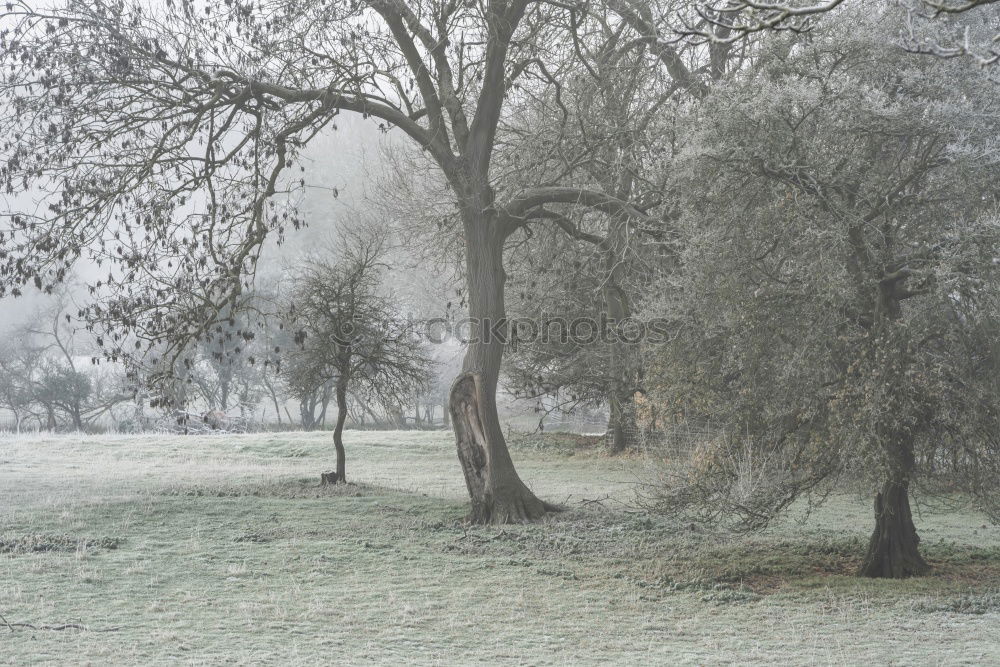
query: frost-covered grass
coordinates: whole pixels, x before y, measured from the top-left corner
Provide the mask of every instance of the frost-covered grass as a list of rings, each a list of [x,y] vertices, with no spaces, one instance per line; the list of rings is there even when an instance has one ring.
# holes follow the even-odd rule
[[[77,664],[332,663],[706,663],[983,664],[1000,662],[1000,530],[971,512],[926,512],[918,518],[926,554],[936,567],[932,576],[904,582],[859,580],[852,577],[871,521],[867,501],[838,497],[803,525],[788,521],[763,535],[741,538],[649,517],[628,507],[633,481],[644,473],[641,459],[612,459],[582,447],[517,445],[514,456],[525,479],[540,494],[571,509],[539,525],[471,528],[462,524],[465,489],[449,434],[413,432],[348,432],[349,476],[354,485],[318,488],[318,475],[333,461],[329,434],[298,433],[203,437],[10,437],[0,440],[0,612],[10,623],[81,624],[89,630],[8,630],[0,620],[0,662]]]

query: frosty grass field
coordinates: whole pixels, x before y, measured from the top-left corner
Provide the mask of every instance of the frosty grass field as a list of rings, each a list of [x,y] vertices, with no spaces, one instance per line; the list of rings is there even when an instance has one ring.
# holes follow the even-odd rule
[[[348,432],[348,486],[318,487],[319,473],[331,466],[333,451],[329,433],[281,433],[231,436],[4,436],[0,446],[0,663],[21,664],[256,664],[377,663],[460,664],[736,663],[778,661],[787,664],[983,664],[1000,662],[1000,530],[972,511],[924,507],[916,518],[933,574],[915,581],[863,580],[852,577],[872,522],[868,500],[838,496],[804,523],[789,519],[760,535],[736,536],[648,515],[632,506],[636,485],[649,471],[642,458],[609,458],[577,437],[515,439],[512,452],[525,481],[542,497],[561,503],[569,510],[534,526],[474,527],[463,524],[466,494],[450,433],[412,432]]]

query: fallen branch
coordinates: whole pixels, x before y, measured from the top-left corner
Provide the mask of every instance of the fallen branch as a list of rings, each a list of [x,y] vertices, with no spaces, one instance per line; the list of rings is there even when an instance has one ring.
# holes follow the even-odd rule
[[[610,500],[610,496],[608,494],[603,498],[587,499],[585,498],[579,501],[579,504],[584,506],[588,505],[595,504],[603,506],[604,501]]]
[[[33,624],[24,622],[11,623],[0,613],[0,620],[12,633],[18,628],[25,628],[35,630],[41,630],[60,631],[72,629],[93,632],[114,632],[122,629],[121,627],[117,627],[98,629],[89,629],[85,626],[73,623],[57,625],[43,625],[37,626]]]

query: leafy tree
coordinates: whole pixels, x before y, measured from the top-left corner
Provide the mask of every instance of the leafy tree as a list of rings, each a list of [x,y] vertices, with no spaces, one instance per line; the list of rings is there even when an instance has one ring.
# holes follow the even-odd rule
[[[685,242],[684,272],[665,293],[663,312],[676,319],[676,342],[663,348],[658,378],[665,398],[692,418],[709,416],[723,427],[718,437],[703,446],[683,480],[664,489],[657,499],[661,507],[691,511],[710,519],[731,515],[750,528],[762,527],[802,495],[830,491],[838,479],[867,480],[875,491],[875,528],[860,573],[875,577],[903,577],[925,572],[907,493],[914,484],[931,494],[942,480],[975,496],[994,519],[1000,518],[996,481],[1000,468],[996,379],[1000,361],[994,339],[1000,317],[996,200],[998,111],[994,89],[975,73],[944,60],[913,58],[879,40],[893,14],[866,19],[858,13],[828,24],[806,38],[773,38],[756,63],[690,120],[697,126],[678,171]]]
[[[638,337],[630,339],[627,331],[633,300],[640,295],[635,285],[624,282],[625,271],[610,271],[592,244],[575,240],[559,231],[542,229],[536,232],[532,241],[519,255],[518,261],[533,268],[532,272],[520,272],[511,284],[511,311],[517,319],[505,365],[505,376],[517,398],[534,402],[541,415],[539,426],[551,412],[568,412],[601,406],[609,410],[607,430],[609,451],[616,454],[638,446],[634,395],[641,390],[641,342]],[[577,228],[577,235],[587,234]]]

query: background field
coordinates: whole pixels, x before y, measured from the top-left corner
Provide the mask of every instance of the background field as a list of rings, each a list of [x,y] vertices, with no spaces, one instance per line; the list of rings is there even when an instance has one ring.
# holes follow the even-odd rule
[[[539,525],[473,528],[463,524],[465,490],[449,433],[348,432],[349,486],[317,487],[318,475],[333,461],[329,433],[299,433],[201,437],[153,436],[10,437],[0,440],[0,614],[11,624],[86,626],[61,630],[0,627],[0,663],[314,663],[318,662],[579,664],[610,663],[746,663],[984,664],[1000,662],[1000,530],[973,512],[923,510],[917,520],[926,554],[935,567],[932,576],[910,581],[872,581],[853,578],[871,522],[867,500],[838,497],[803,524],[789,520],[760,536],[740,537],[648,516],[630,506],[635,482],[645,476],[647,463],[637,458],[609,458],[567,436],[554,446],[528,438],[514,443],[514,456],[523,477],[537,493],[570,509]]]

